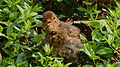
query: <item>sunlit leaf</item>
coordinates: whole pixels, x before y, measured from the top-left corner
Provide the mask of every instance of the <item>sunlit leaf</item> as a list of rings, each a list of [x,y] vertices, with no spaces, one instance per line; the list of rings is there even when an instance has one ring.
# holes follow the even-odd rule
[[[38,14],[39,13],[33,12],[32,13],[31,11],[30,16],[34,16]]]
[[[19,6],[18,4],[17,6],[20,11],[23,16],[24,14],[24,9]]]
[[[6,3],[13,4],[11,0],[4,0]]]
[[[62,2],[64,0],[57,0],[58,2]]]
[[[89,43],[85,44],[84,45],[84,51],[87,55],[91,57],[95,56],[95,54],[93,50],[88,44]]]
[[[29,3],[28,5],[25,1],[24,4],[25,7],[23,8],[31,10],[31,7],[29,5]]]
[[[2,56],[0,52],[0,65],[2,61]]]
[[[97,51],[97,54],[102,54],[100,55],[104,54],[107,54],[112,52],[112,49],[110,48],[105,47]]]
[[[92,56],[92,59],[95,60],[100,59],[100,57],[98,56]]]
[[[117,6],[120,8],[120,3],[116,1]]]
[[[93,21],[93,22],[86,23],[95,28],[100,28],[100,23],[98,22]]]
[[[21,31],[18,27],[14,26],[13,26],[17,31]]]
[[[92,3],[87,1],[83,1],[84,4],[88,6],[93,4]]]
[[[95,40],[99,42],[102,37],[102,34],[98,31],[100,30],[96,29],[92,31],[92,40]]]
[[[86,9],[81,7],[80,7],[78,8],[77,9],[77,10],[82,11],[86,11]]]
[[[48,56],[52,50],[52,49],[49,44],[45,44],[45,46],[43,46],[44,50],[45,51]]]
[[[14,2],[14,5],[18,5],[16,4],[20,3],[21,0],[18,0]]]
[[[113,34],[112,29],[111,31],[110,26],[106,25],[104,26],[107,28],[107,32],[109,32],[109,34]]]
[[[89,41],[87,39],[84,35],[80,34],[81,39],[85,41]]]
[[[17,63],[17,67],[24,66],[28,63],[28,61],[24,61],[18,64]]]
[[[30,20],[27,20],[27,24],[30,25],[32,24]]]
[[[110,45],[114,40],[114,36],[110,35],[108,35],[108,41]]]
[[[117,19],[117,25],[116,23],[117,27],[120,26],[120,18],[118,21]]]
[[[116,62],[114,63],[109,67],[119,67],[120,66],[120,62]]]
[[[13,65],[6,66],[9,67],[16,67],[13,63]]]
[[[13,41],[8,41],[5,45],[4,49],[5,48],[6,48],[12,45],[13,43]]]
[[[0,32],[4,31],[3,30],[3,28],[0,24]]]

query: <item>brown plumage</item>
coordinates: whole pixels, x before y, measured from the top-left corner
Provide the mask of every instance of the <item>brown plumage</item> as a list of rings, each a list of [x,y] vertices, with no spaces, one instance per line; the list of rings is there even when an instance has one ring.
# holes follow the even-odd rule
[[[45,39],[46,39],[46,42],[53,46],[53,54],[56,56],[62,57],[66,59],[68,60],[66,61],[76,62],[78,61],[78,57],[79,49],[82,48],[80,36],[80,29],[77,27],[71,24],[73,23],[69,22],[61,22],[57,17],[52,11],[47,11],[43,13],[44,19],[45,19],[44,26],[45,27],[47,31]]]

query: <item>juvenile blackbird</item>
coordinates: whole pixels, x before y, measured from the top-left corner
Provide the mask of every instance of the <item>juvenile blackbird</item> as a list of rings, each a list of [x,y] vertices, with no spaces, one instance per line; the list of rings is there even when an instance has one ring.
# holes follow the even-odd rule
[[[71,62],[76,63],[78,60],[79,49],[84,47],[82,46],[81,42],[80,35],[80,29],[77,27],[73,25],[72,26],[72,22],[64,22],[60,21],[54,13],[55,12],[49,11],[47,11],[43,13],[44,19],[45,19],[44,26],[46,28],[47,32],[45,38],[46,42],[49,43],[52,47],[53,45],[53,49],[52,53],[56,56],[62,57],[68,61],[69,62]]]

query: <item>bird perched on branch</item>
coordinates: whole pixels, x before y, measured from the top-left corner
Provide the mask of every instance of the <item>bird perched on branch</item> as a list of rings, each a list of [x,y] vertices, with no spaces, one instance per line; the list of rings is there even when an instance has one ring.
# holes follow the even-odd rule
[[[70,61],[73,62],[77,62],[78,60],[79,49],[84,47],[82,46],[81,42],[80,35],[80,29],[77,27],[73,25],[72,24],[72,23],[68,21],[69,22],[61,22],[54,13],[55,12],[49,11],[47,11],[43,13],[44,19],[45,19],[44,26],[46,28],[47,32],[45,38],[46,42],[53,46],[53,51],[52,53],[56,56],[62,57],[66,59],[70,62]]]

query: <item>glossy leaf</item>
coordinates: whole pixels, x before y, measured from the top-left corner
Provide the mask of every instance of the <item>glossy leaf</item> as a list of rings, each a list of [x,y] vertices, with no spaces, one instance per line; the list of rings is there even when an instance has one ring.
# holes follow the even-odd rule
[[[3,30],[3,28],[0,24],[0,32],[4,31]]]
[[[9,37],[11,35],[13,31],[13,27],[8,27],[6,32]]]

